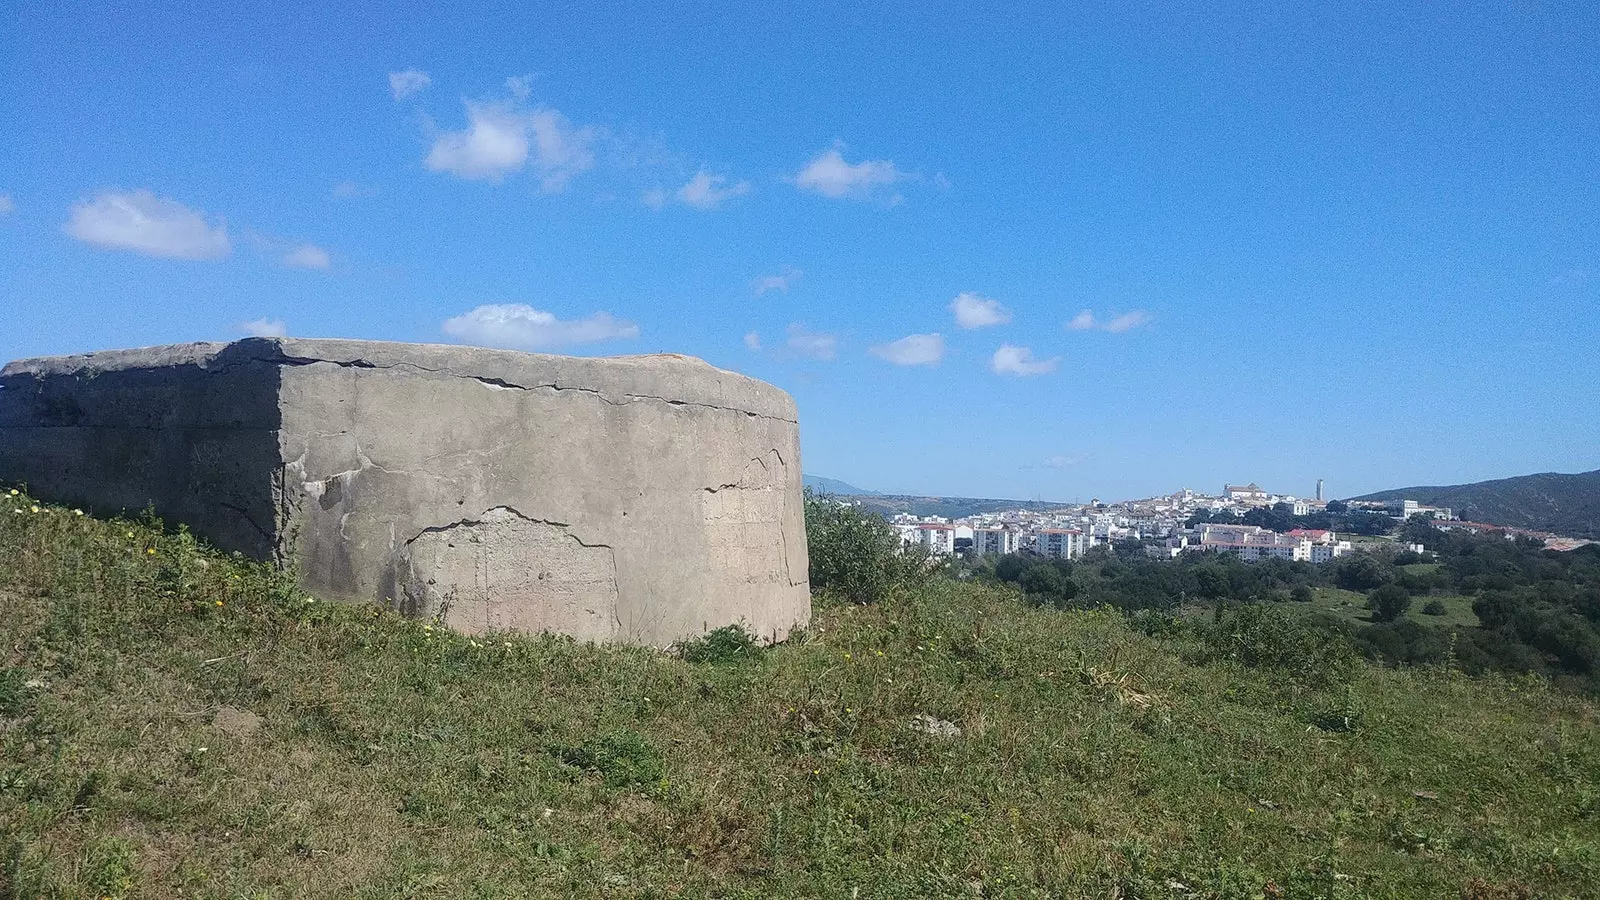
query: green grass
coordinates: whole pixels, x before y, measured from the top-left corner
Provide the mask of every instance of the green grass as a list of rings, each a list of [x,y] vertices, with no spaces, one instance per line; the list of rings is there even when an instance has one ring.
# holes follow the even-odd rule
[[[470,639],[374,609],[313,602],[265,569],[207,551],[185,536],[2,498],[0,514],[0,897],[1123,897],[1578,897],[1600,885],[1600,722],[1593,704],[1528,679],[1475,681],[1450,671],[1364,669],[1353,684],[1315,690],[1274,671],[1200,662],[1197,644],[1135,633],[1118,614],[1027,609],[1006,591],[944,581],[868,608],[819,600],[813,625],[782,647],[760,650],[724,633],[683,656],[545,637]],[[939,738],[911,727],[919,714],[957,723],[960,736]]]
[[[1457,595],[1430,595],[1414,597],[1412,607],[1405,615],[1421,624],[1451,627],[1478,627],[1479,621],[1472,608],[1472,598]],[[1302,611],[1330,613],[1359,626],[1372,624],[1371,613],[1366,607],[1367,596],[1361,593],[1332,587],[1315,587],[1312,603],[1284,604]],[[1426,603],[1435,599],[1440,600],[1446,608],[1446,614],[1437,616],[1424,614],[1420,611]]]

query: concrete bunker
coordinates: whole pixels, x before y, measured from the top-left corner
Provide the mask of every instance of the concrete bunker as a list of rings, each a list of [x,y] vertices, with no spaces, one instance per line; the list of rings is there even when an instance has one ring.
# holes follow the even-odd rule
[[[773,641],[810,618],[796,415],[792,398],[770,385],[679,355],[579,358],[464,347],[328,340],[250,339],[227,344],[196,344],[20,361],[0,369],[0,480],[27,483],[35,495],[108,513],[150,507],[224,548],[290,567],[309,593],[336,599],[383,603],[469,633],[554,631],[585,639],[658,645],[736,622]]]

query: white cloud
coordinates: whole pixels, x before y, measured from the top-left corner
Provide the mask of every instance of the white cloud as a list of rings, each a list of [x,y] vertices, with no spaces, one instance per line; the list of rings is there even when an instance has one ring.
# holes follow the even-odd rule
[[[530,161],[540,177],[543,190],[553,193],[561,191],[572,177],[593,167],[595,130],[589,127],[576,128],[556,110],[544,108],[528,111],[509,103],[482,103],[465,101],[469,126],[463,131],[445,132],[437,137],[424,163],[430,170],[447,172],[463,178],[498,181],[506,175],[520,170]]]
[[[4,215],[13,212],[16,208],[14,202],[9,194],[0,193],[0,215]]]
[[[745,334],[743,338],[744,345],[751,351],[755,352],[760,350],[762,345],[758,332],[754,331],[750,331]]]
[[[1012,319],[1011,312],[996,300],[985,298],[974,292],[962,292],[949,305],[949,309],[953,312],[960,327],[967,329],[973,329],[1007,323]]]
[[[1055,455],[1047,458],[1040,464],[1042,468],[1059,469],[1071,467],[1084,461],[1089,457],[1085,452],[1071,455]]]
[[[870,347],[868,352],[894,364],[903,366],[934,365],[941,361],[945,351],[945,343],[942,335],[935,333],[929,334],[915,334],[884,344]]]
[[[310,244],[306,244],[294,248],[283,257],[283,263],[291,267],[325,270],[330,267],[331,262],[328,252],[321,248]]]
[[[526,100],[530,95],[534,76],[530,74],[521,76],[508,77],[505,82],[507,90],[518,100]]]
[[[798,356],[824,361],[830,361],[836,358],[838,341],[836,336],[831,334],[811,331],[799,323],[793,323],[787,327],[787,348]]]
[[[286,326],[282,320],[263,318],[257,320],[241,323],[238,327],[240,331],[250,336],[259,337],[276,337],[280,338],[286,336]]]
[[[1149,313],[1142,310],[1135,310],[1115,317],[1108,321],[1102,326],[1105,331],[1113,333],[1122,333],[1148,324],[1154,319]]]
[[[568,345],[622,339],[636,338],[640,332],[639,325],[618,319],[605,312],[597,312],[581,319],[561,320],[551,313],[534,309],[524,304],[481,305],[462,315],[448,319],[442,326],[445,333],[462,340],[486,346],[531,350],[554,348]]]
[[[1042,375],[1055,371],[1059,364],[1060,357],[1039,361],[1034,359],[1030,349],[1004,343],[995,353],[991,362],[992,370],[997,374],[1011,375],[1020,377]]]
[[[657,188],[653,188],[643,192],[641,196],[641,201],[644,205],[657,210],[661,209],[666,205],[670,198],[668,193],[665,189]]]
[[[231,246],[224,224],[210,225],[202,214],[175,201],[158,197],[150,191],[142,189],[130,192],[105,191],[91,201],[81,201],[73,206],[66,228],[70,235],[84,242],[106,247],[124,249],[159,257],[202,260],[223,258],[231,252]]]
[[[794,177],[794,183],[799,187],[831,198],[862,197],[870,195],[877,186],[892,184],[907,177],[889,160],[865,160],[856,164],[847,164],[836,147],[815,157]]]
[[[424,72],[414,69],[389,73],[389,83],[393,97],[397,101],[422,91],[431,86],[431,78]]]
[[[750,190],[750,184],[746,181],[728,183],[726,176],[714,175],[702,170],[677,191],[678,200],[692,207],[708,210],[717,208],[726,200],[748,194]]]
[[[785,292],[801,279],[803,273],[798,269],[788,265],[780,273],[758,277],[752,281],[752,289],[757,298],[771,291]]]
[[[1100,330],[1112,333],[1123,333],[1150,323],[1154,319],[1151,314],[1142,310],[1134,310],[1103,321],[1096,318],[1092,310],[1084,309],[1064,325],[1070,330]]]

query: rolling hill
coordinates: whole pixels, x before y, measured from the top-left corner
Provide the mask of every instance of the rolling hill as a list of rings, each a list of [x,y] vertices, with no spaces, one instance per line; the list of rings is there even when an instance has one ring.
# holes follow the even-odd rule
[[[1568,536],[1600,539],[1600,470],[1576,474],[1542,473],[1460,485],[1410,487],[1374,493],[1351,499],[1374,500],[1413,499],[1427,505],[1448,506],[1464,519],[1551,532]]]
[[[879,492],[859,488],[839,480],[816,475],[804,474],[803,479],[804,486],[821,493],[856,496],[861,495],[875,495]]]

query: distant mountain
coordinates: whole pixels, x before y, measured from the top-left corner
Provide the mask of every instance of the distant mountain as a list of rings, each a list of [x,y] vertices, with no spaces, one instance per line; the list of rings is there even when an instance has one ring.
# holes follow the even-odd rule
[[[1450,507],[1462,519],[1550,532],[1568,536],[1600,539],[1600,470],[1576,474],[1544,473],[1452,486],[1423,486],[1384,491],[1351,499],[1376,500],[1413,499],[1425,505]]]
[[[842,495],[860,495],[864,496],[877,495],[878,492],[859,488],[839,480],[806,474],[803,478],[803,486],[812,488],[815,492]]]
[[[953,519],[996,511],[1022,509],[1039,512],[1062,508],[1068,504],[1050,501],[897,495],[878,494],[859,498],[860,505],[877,511],[887,517],[903,513],[921,517],[936,516]]]

